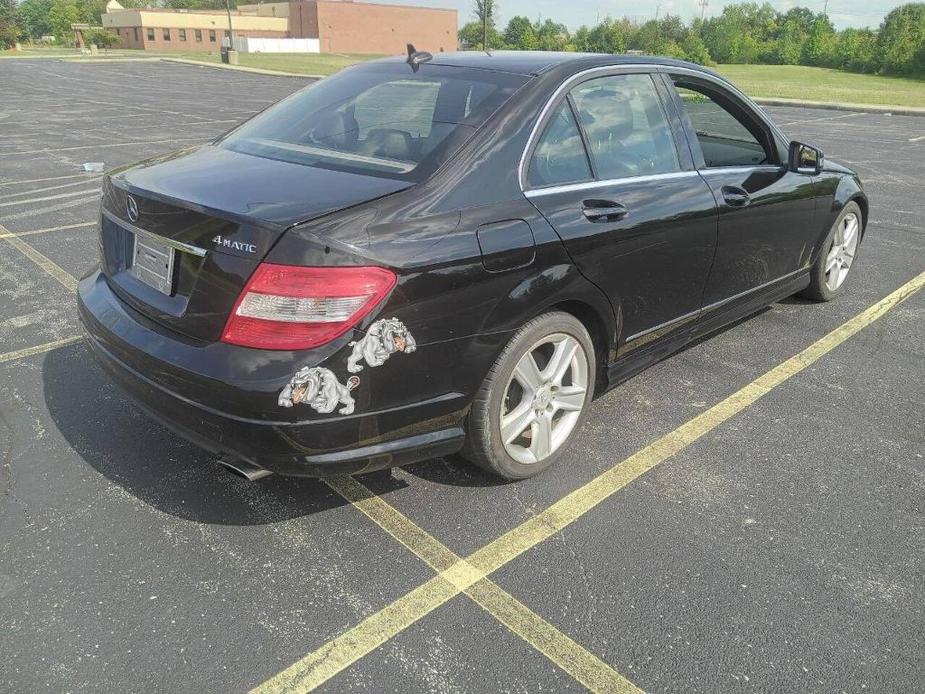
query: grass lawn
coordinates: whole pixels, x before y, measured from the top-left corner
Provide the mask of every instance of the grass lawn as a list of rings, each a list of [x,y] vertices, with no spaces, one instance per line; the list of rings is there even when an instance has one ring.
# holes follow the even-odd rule
[[[832,69],[785,65],[737,65],[723,64],[714,68],[752,97],[776,97],[860,104],[878,104],[925,107],[925,79],[900,78],[851,73]]]

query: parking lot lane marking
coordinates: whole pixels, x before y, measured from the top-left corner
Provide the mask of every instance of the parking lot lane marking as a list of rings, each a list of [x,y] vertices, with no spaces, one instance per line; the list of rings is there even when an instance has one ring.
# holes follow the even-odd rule
[[[23,254],[70,291],[76,291],[78,282],[72,275],[27,243],[23,241],[5,227],[0,224],[0,234],[6,242],[12,245]]]
[[[45,196],[34,198],[15,200],[0,203],[0,207],[4,207],[16,205],[20,205],[74,197],[97,192],[93,189],[83,189],[85,190],[73,191],[49,196]]]
[[[367,618],[265,682],[252,689],[250,694],[268,694],[311,691],[377,648],[458,594],[461,589],[439,574],[428,581]]]
[[[501,588],[394,507],[355,479],[348,477],[326,478],[326,484],[379,526],[397,541],[455,585],[467,596],[514,633],[551,660],[567,673],[593,691],[608,692],[640,692],[638,688],[608,665]],[[463,578],[463,584],[459,583],[457,576]]]
[[[11,237],[20,237],[33,235],[57,231],[67,230],[86,227],[96,227],[97,221],[90,221],[71,224],[37,229],[18,232],[8,232],[0,233],[0,239]]]
[[[9,199],[21,196],[65,188],[96,183],[96,179],[89,179],[50,186],[33,189],[23,190],[13,193],[5,193],[4,195],[0,195],[0,199],[9,200]]]
[[[8,362],[51,351],[83,340],[82,336],[72,336],[69,337],[39,345],[18,350],[2,354],[0,354],[0,363]]]
[[[602,660],[560,631],[525,605],[486,578],[467,589],[465,593],[487,612],[574,678],[592,692],[605,692],[618,694],[641,693],[641,689],[622,676]]]
[[[569,525],[634,480],[687,447],[729,419],[747,408],[769,392],[806,368],[910,297],[925,285],[925,271],[886,297],[827,334],[797,354],[776,366],[714,406],[668,433],[555,503],[536,516],[516,527],[469,556],[467,560],[486,574],[490,574]]]
[[[908,142],[916,142],[920,141],[925,140],[925,136],[919,136],[917,137],[909,138]]]
[[[706,411],[653,442],[523,523],[471,554],[460,563],[474,568],[474,575],[486,577],[525,552],[557,533],[640,476],[681,451],[797,374],[900,304],[925,286],[924,271],[890,294],[847,321],[797,354],[768,371]],[[326,681],[446,602],[459,592],[439,592],[436,586],[449,584],[442,573],[408,593],[256,688],[253,692],[306,691]],[[346,492],[345,499],[367,501],[358,487],[341,485]],[[357,506],[363,513],[372,508],[382,508],[377,501]],[[436,558],[443,552],[430,550]],[[408,539],[406,548],[416,544]],[[471,584],[487,582],[487,577]],[[391,513],[380,516],[387,520]],[[505,613],[512,623],[517,621]]]
[[[6,181],[0,182],[0,187],[4,186],[25,184],[67,179],[80,177],[89,181],[99,178],[98,174],[89,176],[85,173],[58,176],[24,180]]]
[[[126,146],[143,145],[164,144],[176,142],[195,141],[204,141],[210,138],[205,137],[187,137],[185,138],[176,138],[146,141],[141,141],[114,143],[105,143],[55,148],[47,148],[9,152],[0,152],[0,157],[7,156],[14,156],[30,154],[39,154],[91,149],[118,147]]]

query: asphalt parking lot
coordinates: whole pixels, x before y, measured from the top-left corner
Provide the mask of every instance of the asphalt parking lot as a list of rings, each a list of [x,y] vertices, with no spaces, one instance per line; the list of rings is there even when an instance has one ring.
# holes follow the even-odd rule
[[[786,131],[861,171],[871,202],[871,220],[847,294],[829,305],[786,300],[670,358],[596,401],[581,438],[558,467],[534,480],[505,485],[453,458],[347,480],[267,479],[248,484],[144,416],[102,375],[80,340],[73,293],[75,281],[95,264],[99,175],[81,173],[82,162],[104,161],[106,169],[208,139],[305,84],[305,80],[164,63],[68,63],[55,60],[0,61],[0,638],[0,690],[11,692],[181,691],[224,692],[319,685],[320,690],[564,692],[582,689],[668,691],[922,691],[925,673],[925,291],[911,292],[925,267],[925,118],[778,107],[768,109]],[[869,309],[902,287],[891,303]]]

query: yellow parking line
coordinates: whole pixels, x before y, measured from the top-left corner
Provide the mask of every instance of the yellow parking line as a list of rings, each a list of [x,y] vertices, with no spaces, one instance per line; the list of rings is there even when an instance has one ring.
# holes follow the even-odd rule
[[[70,291],[76,291],[78,282],[73,276],[58,265],[12,233],[4,226],[0,224],[0,233],[3,239],[9,243]]]
[[[0,234],[0,239],[12,237],[21,237],[45,233],[79,228],[96,226],[97,222],[91,221],[64,225],[30,230],[19,232],[13,232],[7,231]]]
[[[81,341],[83,338],[80,336],[69,337],[39,345],[1,354],[0,355],[0,363],[3,363],[47,352]]]
[[[460,561],[441,571],[438,575],[329,642],[257,688],[254,692],[308,691],[326,681],[461,592],[466,592],[494,616],[518,633],[524,631],[531,634],[531,643],[555,660],[565,658],[556,652],[564,635],[546,642],[545,622],[535,623],[520,610],[521,604],[506,594],[498,603],[494,593],[482,594],[482,586],[493,585],[485,577],[566,527],[637,478],[682,450],[719,426],[877,320],[925,286],[924,271],[886,297],[704,412],[603,473],[535,516]],[[378,497],[364,496],[361,485],[331,482],[335,489],[380,525],[391,527],[397,540],[436,567],[447,564],[449,549],[431,544],[436,541]]]
[[[458,594],[464,593],[502,623],[592,691],[628,693],[641,691],[612,668],[506,592],[395,508],[354,479],[342,477],[326,480],[328,486],[372,520],[391,536],[438,572],[437,576],[318,650],[308,655],[271,679],[255,688],[254,693],[310,691],[345,669]]]

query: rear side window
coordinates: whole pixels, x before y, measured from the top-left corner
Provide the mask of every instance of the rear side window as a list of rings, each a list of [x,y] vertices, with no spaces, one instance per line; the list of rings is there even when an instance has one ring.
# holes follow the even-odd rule
[[[672,172],[680,170],[677,152],[666,115],[651,77],[645,74],[626,74],[599,78],[580,84],[571,91],[577,110],[579,119],[584,129],[598,178],[607,179]]]
[[[676,78],[675,85],[686,115],[696,133],[707,167],[747,166],[773,163],[770,149],[761,142],[767,140],[759,125],[753,122],[730,105],[726,105],[705,90],[696,89],[695,85],[680,83]]]
[[[228,135],[220,144],[236,151],[295,163],[417,180],[446,160],[491,114],[511,97],[530,77],[521,75],[424,64],[416,72],[403,62],[364,65],[344,70],[296,94],[264,112]]]
[[[563,101],[547,126],[545,132],[535,148],[528,171],[528,183],[532,186],[543,186],[576,182],[591,179],[592,174],[579,130],[567,101]]]

